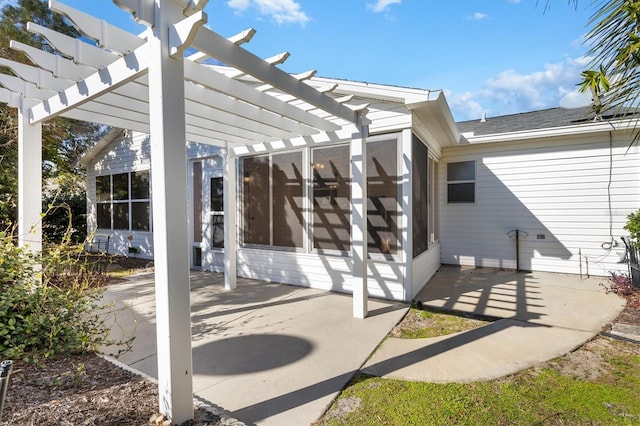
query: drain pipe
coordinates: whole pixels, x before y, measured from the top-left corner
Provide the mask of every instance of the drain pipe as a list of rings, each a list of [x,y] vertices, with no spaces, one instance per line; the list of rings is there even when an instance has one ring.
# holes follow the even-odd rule
[[[520,237],[525,238],[528,236],[528,233],[524,231],[518,230],[520,229],[517,229],[507,232],[507,234],[510,238],[514,238],[515,236],[516,246],[516,271],[520,273],[520,254],[519,245]]]
[[[0,363],[0,418],[1,420],[4,402],[9,382],[9,380],[13,364],[13,361],[9,360],[5,360]]]

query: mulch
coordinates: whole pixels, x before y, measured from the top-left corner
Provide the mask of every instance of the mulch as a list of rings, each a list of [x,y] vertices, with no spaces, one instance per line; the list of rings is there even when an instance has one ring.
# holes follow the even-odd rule
[[[157,385],[146,379],[123,369],[108,361],[94,354],[80,354],[67,357],[58,356],[36,364],[15,363],[10,377],[10,381],[0,425],[7,426],[32,425],[54,426],[65,425],[106,426],[119,425],[143,425],[162,424],[164,419],[157,413],[158,407]],[[207,426],[220,424],[220,418],[201,408],[194,407],[195,420],[184,424],[192,426]]]

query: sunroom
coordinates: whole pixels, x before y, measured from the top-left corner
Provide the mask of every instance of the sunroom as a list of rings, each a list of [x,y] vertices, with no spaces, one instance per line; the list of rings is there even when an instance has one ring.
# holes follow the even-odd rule
[[[237,227],[231,236],[236,242],[237,275],[244,277],[350,293],[353,284],[352,229],[352,134],[337,134],[234,146],[228,149],[189,141],[187,145],[190,268],[221,272],[225,271],[225,246],[229,245],[225,232],[225,217],[233,214]],[[306,83],[320,89],[331,87],[331,97],[350,100],[346,104],[367,105],[369,134],[366,139],[367,292],[370,296],[409,302],[439,266],[438,215],[438,161],[441,146],[454,143],[455,132],[447,106],[441,93],[333,79],[312,77]],[[150,148],[148,135],[117,130],[107,136],[81,162],[88,171],[89,229],[98,236],[109,236],[111,252],[153,258],[153,237],[149,186]],[[234,205],[226,206],[224,179],[227,160],[235,165]],[[220,73],[231,73],[228,67],[208,66]],[[246,84],[252,84],[249,79],[238,78]]]

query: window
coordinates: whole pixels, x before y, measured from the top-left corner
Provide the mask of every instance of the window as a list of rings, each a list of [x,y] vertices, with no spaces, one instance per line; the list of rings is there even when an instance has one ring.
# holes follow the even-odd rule
[[[223,177],[215,177],[210,179],[210,206],[212,230],[211,243],[212,248],[224,248],[224,213],[223,190]]]
[[[367,212],[368,244],[369,253],[377,253],[391,255],[397,253],[399,247],[398,236],[398,227],[400,191],[397,160],[397,139],[367,142],[367,195],[368,199]]]
[[[350,149],[348,145],[342,145],[312,149],[312,179],[313,191],[312,195],[313,207],[313,249],[330,250],[349,251],[351,246],[350,233],[351,229],[350,216],[351,210]]]
[[[302,152],[288,152],[256,157],[247,157],[242,160],[243,202],[243,240],[244,244],[266,245],[291,248],[302,248],[304,235],[303,205],[304,195],[304,181],[302,171]]]
[[[449,203],[471,203],[475,202],[475,161],[466,161],[462,162],[447,163],[447,199]]]
[[[98,228],[116,230],[150,231],[150,211],[149,170],[100,176],[96,176],[97,222]]]
[[[438,241],[438,201],[439,197],[438,186],[438,162],[430,156],[427,148],[414,134],[412,144],[412,218],[413,254],[414,258],[427,250],[430,246]]]
[[[428,152],[427,148],[419,139],[414,136],[412,142],[412,215],[413,221],[412,225],[413,247],[413,256],[414,258],[428,249],[428,221],[429,217],[428,194]]]

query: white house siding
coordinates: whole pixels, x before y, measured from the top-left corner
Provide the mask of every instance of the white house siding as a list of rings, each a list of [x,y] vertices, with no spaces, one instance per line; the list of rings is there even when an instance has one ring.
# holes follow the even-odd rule
[[[87,219],[89,235],[95,234],[93,238],[104,241],[106,235],[110,236],[109,252],[128,256],[129,247],[138,247],[138,257],[153,258],[153,232],[130,231],[120,230],[114,231],[101,229],[97,229],[96,220],[96,193],[95,180],[96,176],[146,170],[150,170],[150,149],[148,136],[137,132],[123,132],[123,135],[118,137],[105,147],[87,166]]]
[[[216,146],[210,145],[200,144],[202,143],[187,142],[187,158],[190,160],[198,158],[203,158],[221,155],[222,151],[222,148]]]
[[[353,263],[351,257],[321,255],[313,253],[301,253],[243,248],[238,250],[238,272],[239,276],[280,283],[291,284],[325,290],[350,293],[353,289],[351,284]],[[371,296],[394,300],[405,300],[405,293],[403,287],[404,266],[400,263],[369,261],[368,290]]]
[[[430,246],[428,250],[419,255],[411,261],[411,294],[409,298],[413,299],[427,283],[436,272],[441,264],[440,244],[437,243]]]
[[[518,142],[504,142],[444,148],[441,169],[441,261],[445,264],[471,265],[506,268],[516,268],[515,240],[506,234],[517,228],[529,234],[520,240],[520,269],[578,274],[580,271],[594,275],[607,275],[609,271],[626,270],[626,265],[618,263],[622,247],[607,247],[611,241],[620,242],[620,237],[628,233],[623,229],[627,215],[640,207],[640,154],[637,146],[630,148],[629,134],[615,133],[610,151],[609,132],[593,135],[575,136]],[[447,204],[446,163],[468,160],[476,160],[476,201],[472,204]]]

